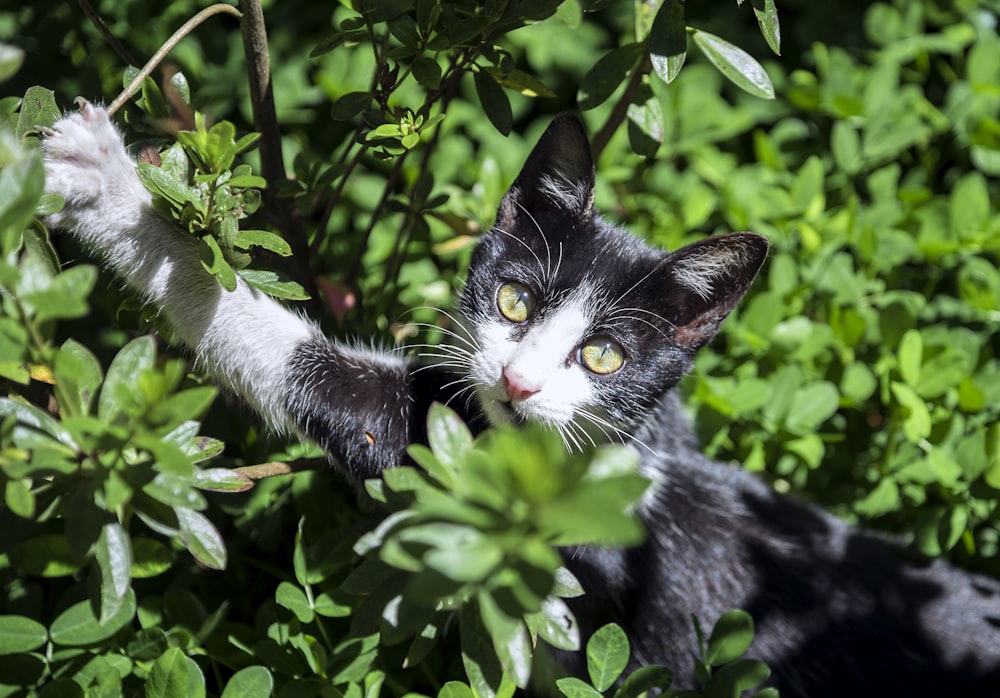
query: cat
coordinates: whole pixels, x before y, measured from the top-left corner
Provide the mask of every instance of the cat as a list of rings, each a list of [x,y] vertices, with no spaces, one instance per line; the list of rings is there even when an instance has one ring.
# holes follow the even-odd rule
[[[47,191],[63,195],[67,205],[47,219],[51,226],[68,229],[168,319],[177,337],[192,348],[199,363],[252,405],[275,429],[290,429],[322,445],[338,468],[355,484],[405,460],[406,445],[423,440],[425,415],[433,401],[451,403],[474,428],[538,421],[557,427],[569,448],[599,440],[635,443],[653,490],[637,511],[649,533],[639,548],[565,550],[565,562],[589,592],[573,605],[585,634],[611,620],[622,624],[633,644],[633,667],[657,662],[675,670],[675,687],[694,687],[692,614],[707,628],[726,610],[742,607],[754,617],[757,632],[749,655],[767,662],[773,672],[768,683],[787,697],[1000,695],[1000,582],[937,562],[909,562],[899,546],[776,491],[755,476],[702,455],[673,389],[753,281],[767,256],[768,240],[750,232],[709,237],[669,253],[655,249],[603,219],[594,209],[594,166],[585,129],[575,115],[558,116],[543,134],[499,207],[495,225],[477,244],[458,307],[459,339],[440,350],[446,360],[423,369],[406,357],[332,342],[307,320],[241,282],[229,293],[201,268],[192,236],[180,234],[156,212],[106,111],[81,99],[80,109],[42,132]],[[582,671],[579,654],[566,660]]]

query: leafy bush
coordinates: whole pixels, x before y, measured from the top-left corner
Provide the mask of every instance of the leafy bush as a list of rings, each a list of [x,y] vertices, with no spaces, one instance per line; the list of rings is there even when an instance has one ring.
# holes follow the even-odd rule
[[[447,308],[477,233],[489,225],[503,192],[550,113],[577,104],[593,128],[599,160],[598,204],[639,234],[667,248],[712,231],[748,229],[768,234],[775,250],[763,277],[683,386],[709,453],[742,462],[784,488],[901,535],[921,550],[998,574],[996,505],[1000,481],[1000,368],[997,356],[1000,233],[996,216],[1000,108],[995,1],[842,3],[829,10],[788,0],[780,28],[770,0],[722,12],[679,2],[367,2],[354,7],[285,2],[267,8],[279,135],[261,126],[260,151],[237,158],[253,141],[247,104],[267,111],[267,102],[246,87],[242,36],[221,17],[181,41],[172,56],[183,70],[147,82],[123,116],[132,130],[164,149],[161,166],[140,168],[163,207],[206,246],[205,265],[226,286],[239,275],[276,296],[314,296],[304,305],[336,334],[389,335],[398,343],[436,342],[448,332]],[[0,584],[0,694],[297,695],[505,695],[528,683],[534,643],[586,648],[590,683],[534,668],[540,690],[627,698],[671,684],[670,668],[645,667],[625,677],[629,640],[613,625],[581,639],[563,599],[583,591],[561,567],[553,545],[582,543],[629,544],[642,534],[622,512],[642,493],[627,451],[610,449],[568,456],[550,433],[519,432],[515,457],[508,431],[474,441],[447,410],[431,414],[431,448],[413,447],[414,468],[397,468],[355,498],[309,445],[281,442],[217,399],[208,379],[148,336],[151,319],[87,263],[67,239],[51,238],[36,218],[60,205],[42,194],[44,170],[28,131],[59,118],[51,85],[63,103],[76,94],[112,94],[132,77],[130,51],[150,56],[197,6],[195,2],[101,8],[104,21],[128,45],[110,50],[98,30],[59,5],[0,12],[0,39],[25,47],[33,60],[0,48],[0,77],[10,89],[0,103],[0,367],[6,397],[0,401]],[[753,635],[751,619],[737,611],[722,618],[692,652],[702,688],[684,695],[740,695],[765,680],[767,668],[743,656]],[[273,153],[285,153],[291,178],[274,169]]]

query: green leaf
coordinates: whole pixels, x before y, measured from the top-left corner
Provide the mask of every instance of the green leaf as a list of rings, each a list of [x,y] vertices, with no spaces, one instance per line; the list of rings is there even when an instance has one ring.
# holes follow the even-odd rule
[[[110,365],[102,387],[98,402],[98,417],[107,424],[114,424],[126,407],[134,404],[135,385],[137,376],[154,368],[156,356],[156,347],[152,337],[146,336],[133,340],[119,351]]]
[[[174,207],[181,208],[184,204],[197,201],[197,195],[189,189],[186,183],[180,180],[164,168],[147,163],[139,163],[136,169],[137,175],[144,186],[152,193],[166,200]]]
[[[238,234],[233,245],[239,249],[246,249],[252,246],[258,246],[282,256],[289,256],[293,253],[290,246],[280,235],[262,230],[242,230]]]
[[[603,694],[590,685],[579,679],[574,677],[569,677],[556,680],[557,689],[567,698],[603,698]]]
[[[49,283],[35,290],[21,293],[21,300],[34,311],[34,317],[39,321],[76,318],[85,315],[88,311],[87,299],[92,290],[97,278],[97,269],[89,265],[79,265],[58,273]]]
[[[771,49],[775,54],[780,55],[780,27],[774,0],[752,0],[752,4],[761,32]]]
[[[59,397],[60,405],[63,415],[76,415],[89,414],[92,401],[102,381],[102,373],[100,364],[91,352],[73,339],[69,339],[62,346],[56,356],[54,364],[54,373],[56,381],[56,392]]]
[[[902,338],[897,354],[901,378],[910,386],[916,386],[920,379],[923,350],[923,344],[922,337],[916,329],[906,331]]]
[[[625,79],[628,74],[636,65],[643,53],[643,45],[636,43],[630,43],[610,51],[601,57],[581,80],[577,96],[579,109],[585,111],[598,106],[608,99]]]
[[[0,655],[15,654],[30,652],[43,645],[48,639],[48,633],[45,627],[36,621],[26,617],[14,615],[0,615]]]
[[[201,490],[215,492],[233,493],[246,491],[254,487],[254,481],[242,473],[226,468],[210,468],[197,470],[194,477],[194,486]]]
[[[169,641],[165,632],[159,627],[142,628],[128,644],[126,649],[130,658],[139,661],[154,661],[164,653],[169,647]]]
[[[796,434],[807,434],[815,431],[836,412],[839,406],[839,392],[836,386],[826,381],[821,381],[804,385],[795,392],[785,424],[789,430]]]
[[[705,688],[705,695],[738,698],[743,695],[743,692],[760,686],[770,675],[770,670],[764,663],[757,660],[741,659],[725,666],[716,673]]]
[[[434,403],[428,412],[427,425],[427,433],[428,443],[438,460],[446,468],[436,468],[429,473],[448,488],[453,487],[455,476],[461,470],[463,460],[473,446],[473,438],[469,429],[457,414],[440,403]]]
[[[628,676],[615,694],[613,698],[638,698],[652,691],[657,690],[661,692],[667,691],[672,683],[673,677],[672,671],[666,667],[655,665],[647,665],[637,669]]]
[[[492,640],[498,657],[504,670],[520,688],[526,688],[530,679],[532,659],[532,646],[523,621],[509,615],[502,610],[489,592],[484,591],[479,594],[479,606],[484,625]]]
[[[705,661],[712,666],[718,666],[732,662],[744,654],[749,648],[754,636],[754,628],[752,619],[749,614],[741,610],[732,610],[723,614],[716,623],[709,638]]]
[[[474,81],[476,92],[484,112],[489,120],[500,133],[505,136],[510,134],[513,124],[513,116],[510,102],[507,95],[490,73],[484,70],[479,70],[474,73]]]
[[[431,90],[437,89],[440,85],[442,76],[442,72],[440,67],[436,60],[426,56],[422,56],[413,62],[411,67],[414,78],[425,88]]]
[[[461,654],[464,667],[471,687],[478,698],[497,698],[504,681],[503,671],[488,633],[475,603],[463,604],[459,612]]]
[[[576,619],[566,603],[561,598],[551,595],[544,600],[540,611],[527,615],[525,619],[530,629],[549,644],[563,650],[574,651],[580,648],[580,633]]]
[[[227,555],[224,540],[208,518],[198,512],[186,507],[172,507],[177,517],[183,543],[186,548],[198,562],[212,569],[220,570],[225,569],[227,562]]]
[[[6,81],[16,74],[23,62],[24,56],[24,51],[16,47],[9,44],[4,43],[0,45],[0,82]]]
[[[131,545],[129,535],[118,522],[107,524],[103,527],[95,548],[95,558],[101,577],[101,598],[99,623],[104,624],[114,617],[125,603],[131,584],[130,572],[132,563]]]
[[[621,627],[614,623],[609,623],[596,631],[588,641],[586,651],[588,674],[593,685],[597,690],[602,692],[611,687],[624,670],[627,665],[630,655],[630,647],[628,639]]]
[[[213,236],[209,235],[200,238],[200,258],[203,268],[215,277],[224,289],[231,292],[236,289],[236,278],[234,270],[226,258],[217,240]]]
[[[653,23],[649,37],[649,51],[654,71],[666,83],[672,82],[679,73],[685,61],[687,40],[683,0],[664,0]]]
[[[5,253],[8,249],[12,249],[32,217],[43,192],[44,184],[44,166],[40,152],[23,147],[14,136],[5,130],[0,130],[0,253]],[[34,128],[34,124],[45,125],[42,121],[35,121],[29,128]]]
[[[150,538],[140,537],[132,539],[131,543],[132,551],[132,565],[130,569],[130,576],[134,579],[143,579],[157,576],[168,570],[173,564],[174,556],[170,548],[159,541]]]
[[[741,49],[715,35],[699,30],[694,30],[692,36],[696,44],[713,64],[732,82],[752,95],[772,100],[775,95],[773,86],[763,67],[751,56]]]
[[[300,284],[290,280],[282,274],[269,270],[244,268],[237,272],[248,284],[273,297],[297,301],[308,300],[310,297]]]
[[[314,612],[304,591],[295,585],[288,582],[281,582],[278,586],[275,595],[275,599],[278,604],[291,611],[303,623],[309,623],[313,621],[315,616]]]
[[[176,647],[171,647],[158,658],[150,670],[145,685],[145,698],[203,698],[206,694],[204,679],[197,664]]]
[[[89,601],[84,600],[75,604],[58,615],[50,627],[50,637],[55,644],[74,647],[92,645],[109,638],[130,623],[135,616],[136,604],[134,592],[130,590],[124,602],[113,617],[103,624],[95,617]]]
[[[221,694],[221,698],[269,698],[274,692],[274,679],[270,671],[262,666],[251,666],[240,670],[230,678]]]
[[[34,536],[16,545],[9,553],[11,565],[27,574],[42,577],[62,577],[74,574],[82,564],[71,555],[68,539],[65,535],[51,534],[43,534]]]

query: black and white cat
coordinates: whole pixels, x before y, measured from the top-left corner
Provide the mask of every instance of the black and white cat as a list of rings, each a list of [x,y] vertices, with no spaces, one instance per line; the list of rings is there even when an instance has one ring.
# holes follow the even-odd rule
[[[701,456],[672,389],[753,281],[769,245],[761,235],[741,233],[708,238],[671,253],[659,252],[603,220],[593,208],[594,170],[586,134],[576,117],[559,116],[545,132],[500,207],[495,227],[483,237],[474,254],[459,308],[463,338],[443,350],[448,360],[425,370],[398,356],[346,346],[325,338],[313,324],[242,283],[229,293],[201,268],[193,241],[157,214],[104,110],[81,101],[81,109],[45,130],[46,190],[64,195],[67,206],[48,220],[71,231],[167,317],[176,333],[223,383],[249,401],[274,428],[293,429],[323,446],[340,469],[357,482],[403,461],[407,444],[422,441],[426,411],[433,401],[451,402],[476,427],[536,420],[558,427],[568,446],[602,439],[639,443],[643,470],[655,483],[640,512],[650,536],[638,549],[573,551],[565,561],[589,592],[575,607],[585,631],[615,619],[632,638],[635,664],[661,663],[677,671],[676,686],[692,686],[693,613],[708,628],[726,609],[743,608],[753,615],[758,633],[749,654],[770,664],[773,684],[788,696],[1000,696],[1000,583],[937,564],[906,563],[896,546],[776,492],[742,470]]]

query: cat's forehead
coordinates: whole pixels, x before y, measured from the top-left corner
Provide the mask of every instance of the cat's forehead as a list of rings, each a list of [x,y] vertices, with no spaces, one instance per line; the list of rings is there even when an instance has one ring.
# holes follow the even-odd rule
[[[510,276],[517,274],[545,289],[575,296],[582,292],[590,296],[616,296],[636,287],[652,276],[665,257],[664,253],[600,220],[568,222],[557,217],[552,220],[534,220],[531,227],[511,230],[495,230],[490,234],[498,237],[493,266],[499,274]]]

